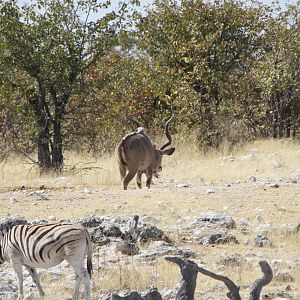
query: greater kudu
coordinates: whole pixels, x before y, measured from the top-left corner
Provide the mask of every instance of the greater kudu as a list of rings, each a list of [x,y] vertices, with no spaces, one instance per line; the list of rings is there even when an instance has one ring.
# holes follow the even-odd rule
[[[115,152],[117,157],[121,179],[123,183],[123,189],[126,190],[129,183],[137,173],[136,181],[139,188],[142,188],[141,179],[142,174],[145,173],[147,178],[146,185],[149,189],[153,174],[157,177],[162,168],[161,164],[163,155],[173,155],[175,148],[164,149],[173,143],[169,130],[169,124],[174,119],[174,115],[165,123],[165,133],[168,141],[158,149],[157,149],[155,144],[152,143],[142,127],[138,127],[135,132],[125,135],[117,146]]]

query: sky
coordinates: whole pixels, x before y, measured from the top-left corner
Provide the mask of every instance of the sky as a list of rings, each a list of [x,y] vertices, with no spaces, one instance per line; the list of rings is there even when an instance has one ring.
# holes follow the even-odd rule
[[[279,3],[282,8],[286,7],[286,4],[289,3],[294,4],[298,1],[296,0],[278,0]],[[142,6],[146,6],[153,3],[155,1],[151,0],[140,0]],[[264,4],[269,5],[273,5],[271,4],[275,1],[273,0],[258,0]],[[117,5],[115,4],[118,3],[118,0],[113,0],[111,1],[113,5]]]

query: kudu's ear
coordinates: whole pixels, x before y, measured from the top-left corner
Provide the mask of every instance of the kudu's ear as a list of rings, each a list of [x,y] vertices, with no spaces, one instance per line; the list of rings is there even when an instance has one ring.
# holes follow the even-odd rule
[[[162,155],[172,155],[174,153],[175,149],[176,148],[167,148],[169,149],[161,150],[160,151]]]

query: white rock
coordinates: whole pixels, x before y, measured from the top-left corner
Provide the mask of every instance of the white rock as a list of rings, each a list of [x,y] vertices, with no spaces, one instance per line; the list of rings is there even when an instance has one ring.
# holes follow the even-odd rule
[[[249,219],[247,218],[242,219],[240,221],[240,225],[247,226],[249,226]]]
[[[262,208],[258,207],[256,209],[255,207],[255,212],[260,213],[258,212],[263,212],[264,210]]]
[[[212,189],[207,189],[206,192],[207,195],[213,193],[214,193],[216,192]]]
[[[92,192],[90,189],[86,188],[82,191],[82,192],[86,194],[91,194]]]
[[[177,188],[186,188],[191,187],[191,184],[185,183],[179,183],[174,186]]]

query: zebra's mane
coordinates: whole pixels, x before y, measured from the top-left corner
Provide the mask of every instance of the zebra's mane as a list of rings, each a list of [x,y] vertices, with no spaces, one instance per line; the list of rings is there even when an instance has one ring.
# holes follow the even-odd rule
[[[0,239],[4,237],[3,236],[11,230],[14,226],[18,225],[29,224],[26,220],[22,219],[17,219],[7,218],[3,220],[1,220],[0,225]]]

